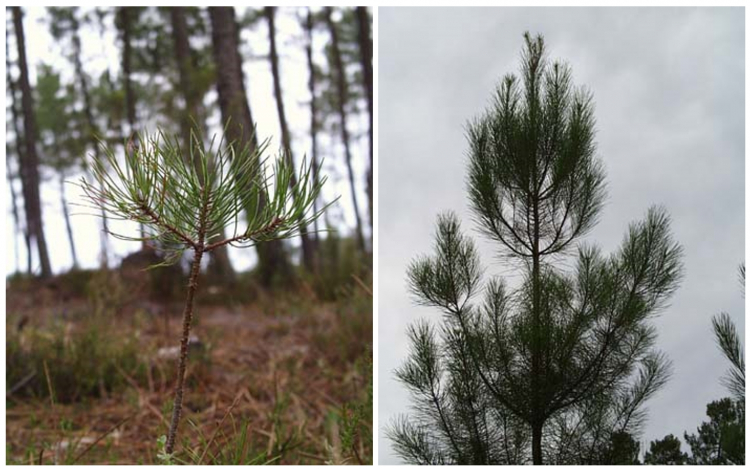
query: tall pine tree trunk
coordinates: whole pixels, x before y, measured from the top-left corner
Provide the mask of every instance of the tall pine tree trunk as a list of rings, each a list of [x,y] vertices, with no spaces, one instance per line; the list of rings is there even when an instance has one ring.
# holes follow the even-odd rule
[[[170,7],[173,40],[175,49],[175,55],[178,67],[180,91],[185,103],[185,109],[180,118],[180,124],[183,137],[183,151],[188,156],[191,143],[191,131],[194,126],[205,125],[205,116],[200,99],[193,84],[193,69],[185,7]],[[225,283],[231,283],[234,279],[234,271],[231,265],[226,247],[221,247],[210,252],[208,269],[211,277]],[[225,239],[223,231],[218,238],[214,238],[215,242]]]
[[[226,128],[226,140],[243,147],[248,146],[254,151],[258,146],[253,121],[245,90],[241,58],[239,51],[239,32],[235,19],[234,7],[210,7],[209,12],[211,23],[214,58],[217,71],[217,88],[223,124]],[[291,270],[281,241],[270,241],[257,247],[261,281],[266,287],[271,286],[276,279],[291,279]],[[254,216],[249,211],[247,216]]]
[[[345,106],[348,94],[347,87],[347,80],[340,51],[337,30],[332,18],[332,7],[326,7],[325,12],[325,16],[331,37],[331,47],[333,58],[332,70],[336,78],[337,96],[336,104],[341,123],[341,136],[345,151],[345,157],[352,197],[353,208],[355,213],[357,242],[360,250],[364,252],[366,250],[362,227],[358,201],[353,170],[351,162],[350,140],[347,125],[347,114]]]
[[[279,66],[279,61],[276,44],[275,15],[275,7],[266,7],[265,12],[269,30],[270,58],[273,80],[275,97],[281,130],[282,142],[285,157],[289,165],[294,169],[294,158],[291,143],[291,137],[285,113]],[[314,272],[314,261],[313,250],[306,227],[302,226],[300,230],[300,235],[302,247],[303,260],[303,264],[308,272]],[[296,170],[293,169],[292,175],[290,181],[290,185],[293,189],[297,184]]]
[[[132,7],[120,7],[118,11],[120,25],[122,36],[122,64],[123,82],[125,94],[125,104],[130,136],[133,137],[136,132],[136,100],[133,89],[131,76],[132,74],[132,12]]]
[[[25,161],[23,137],[20,128],[20,118],[17,106],[17,95],[16,84],[11,75],[10,70],[11,66],[9,57],[9,32],[6,28],[6,78],[10,99],[12,125],[15,137],[16,154],[18,158],[18,174],[22,183],[22,195],[24,194],[23,189],[25,187],[23,166]],[[14,216],[17,228],[22,232],[26,249],[27,259],[27,272],[30,276],[32,272],[32,247],[30,234],[28,229],[28,225],[22,226],[20,212],[18,209],[16,195],[12,182],[12,175],[10,167],[10,158],[6,154],[7,175],[13,201]]]
[[[120,7],[118,11],[119,19],[119,24],[122,35],[123,46],[122,55],[122,69],[125,93],[125,101],[126,113],[129,126],[129,135],[128,140],[129,144],[125,148],[125,152],[130,152],[138,145],[139,141],[137,133],[136,100],[132,84],[132,39],[133,17],[134,7]],[[141,237],[145,237],[145,232],[143,224],[139,224],[139,228]],[[149,248],[145,240],[142,243],[142,249],[147,249]]]
[[[20,7],[12,7],[14,28],[17,42],[20,74],[20,85],[22,97],[22,105],[24,121],[24,137],[25,145],[22,182],[24,183],[24,196],[27,225],[30,235],[36,243],[39,256],[42,278],[50,277],[52,273],[46,241],[43,228],[43,219],[40,195],[40,182],[36,144],[36,127],[33,98],[28,75],[22,14]]]
[[[369,218],[372,235],[374,237],[373,226],[373,173],[374,169],[373,162],[373,80],[372,57],[372,45],[370,33],[370,18],[366,7],[357,7],[356,12],[358,28],[358,39],[363,76],[364,87],[366,91],[369,117],[369,165],[367,177],[367,186],[369,205]]]
[[[78,269],[79,265],[73,234],[68,208],[68,204],[65,193],[65,185],[64,174],[61,170],[60,175],[60,200],[66,227],[66,231],[69,242],[73,264],[72,269]]]
[[[101,151],[98,139],[98,130],[93,115],[91,100],[89,89],[81,58],[81,43],[79,31],[79,25],[75,13],[71,16],[72,22],[72,35],[73,49],[74,69],[84,102],[84,112],[87,128],[87,136],[94,151],[94,156],[97,161],[101,158]],[[105,211],[102,208],[100,213],[102,225],[102,231],[100,234],[100,267],[104,269],[108,268],[108,219]],[[78,267],[74,251],[74,266]],[[98,180],[99,186],[102,189],[102,181]]]
[[[544,405],[547,401],[545,394],[547,382],[543,366],[544,362],[544,345],[545,339],[542,332],[541,277],[541,237],[540,226],[542,222],[540,215],[540,188],[543,181],[539,181],[540,177],[536,155],[530,155],[534,160],[531,172],[531,179],[529,195],[531,208],[532,238],[532,305],[531,376],[532,402],[532,458],[535,465],[543,465],[542,442],[543,427],[547,417],[544,413]],[[536,113],[533,107],[530,111],[532,129],[536,124]],[[532,144],[532,149],[541,146]]]
[[[308,88],[310,93],[310,121],[311,149],[311,155],[312,175],[316,183],[319,181],[319,174],[317,148],[317,133],[318,129],[317,118],[316,88],[315,69],[313,58],[313,17],[311,9],[308,7],[305,27],[307,36],[306,53],[309,72]],[[314,219],[314,233],[315,257],[319,255],[320,244],[318,219]],[[313,203],[313,208],[314,212],[318,212],[319,201],[317,197]]]

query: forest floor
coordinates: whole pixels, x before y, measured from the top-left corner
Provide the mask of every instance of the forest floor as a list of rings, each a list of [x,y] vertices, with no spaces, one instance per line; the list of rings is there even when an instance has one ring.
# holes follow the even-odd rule
[[[267,296],[247,302],[198,303],[193,333],[200,342],[190,350],[186,392],[175,463],[234,464],[261,463],[286,464],[372,464],[372,299],[364,287],[332,303],[317,301],[309,294]],[[6,285],[7,375],[6,462],[17,464],[155,464],[163,462],[159,457],[160,437],[166,434],[171,408],[176,362],[173,349],[179,344],[181,304],[177,301],[164,304],[121,298],[123,307],[113,307],[90,292],[85,296],[63,292],[59,284],[26,281]]]

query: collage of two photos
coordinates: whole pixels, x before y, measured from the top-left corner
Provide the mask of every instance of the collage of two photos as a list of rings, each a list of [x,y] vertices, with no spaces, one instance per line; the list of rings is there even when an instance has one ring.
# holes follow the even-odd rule
[[[745,7],[498,7],[260,6],[225,7],[6,7],[6,241],[5,400],[6,464],[127,465],[745,465],[744,255],[745,227]]]

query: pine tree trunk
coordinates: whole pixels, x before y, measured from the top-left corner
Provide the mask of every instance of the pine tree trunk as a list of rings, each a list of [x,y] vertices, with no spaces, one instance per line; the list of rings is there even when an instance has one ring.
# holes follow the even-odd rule
[[[309,72],[308,88],[310,92],[310,109],[311,121],[310,125],[312,177],[316,183],[319,181],[319,173],[317,151],[317,133],[318,127],[317,123],[316,90],[315,69],[313,59],[313,16],[310,8],[307,9],[306,30],[307,38],[306,53]],[[320,244],[318,219],[314,219],[314,258],[319,257]],[[313,202],[313,210],[317,213],[319,205],[317,197]]]
[[[226,128],[226,140],[243,147],[248,145],[253,152],[258,146],[253,121],[245,90],[241,58],[239,51],[239,31],[237,26],[233,7],[208,7],[211,23],[214,58],[217,70],[217,88],[223,124]],[[282,242],[277,240],[265,243],[257,247],[261,282],[268,287],[277,279],[286,280],[291,279],[291,271]]]
[[[132,7],[120,7],[119,12],[123,46],[122,57],[122,68],[125,97],[126,114],[129,126],[129,131],[131,138],[136,132],[136,102],[131,80],[132,70],[132,42],[131,38],[132,32]]]
[[[139,144],[136,123],[136,99],[133,88],[131,79],[132,71],[132,47],[133,7],[120,7],[118,13],[120,17],[120,26],[122,34],[123,47],[122,58],[122,69],[125,93],[125,101],[126,113],[129,126],[129,134],[128,141],[130,142],[125,149],[126,153],[133,150],[130,146]],[[141,237],[145,237],[145,230],[143,225],[139,223],[139,228]],[[148,249],[145,239],[142,243],[142,249]]]
[[[79,265],[73,234],[68,208],[67,200],[65,194],[65,181],[62,171],[60,174],[60,188],[61,202],[68,240],[70,246],[73,265],[72,269],[78,269]]]
[[[537,165],[533,166],[532,172],[530,201],[532,206],[532,274],[532,323],[531,358],[532,418],[532,458],[535,465],[543,465],[542,447],[541,443],[544,421],[546,417],[543,413],[545,400],[546,381],[543,375],[542,365],[543,361],[543,350],[542,343],[546,339],[542,337],[541,320],[541,293],[540,286],[541,264],[540,241],[541,237],[540,228],[541,221],[539,207],[540,203]],[[537,157],[533,154],[532,159]]]
[[[25,162],[22,166],[23,177],[21,181],[25,180],[24,197],[28,230],[31,236],[36,242],[41,269],[42,278],[50,277],[52,273],[43,227],[43,219],[40,195],[40,181],[38,164],[38,157],[35,144],[36,140],[36,124],[35,120],[33,98],[28,76],[28,70],[25,49],[25,43],[21,7],[12,7],[13,20],[18,50],[20,75],[20,85],[22,97],[22,106],[24,118]]]
[[[281,130],[282,144],[287,162],[292,168],[292,173],[290,181],[291,188],[294,188],[297,184],[296,170],[294,170],[294,158],[291,143],[291,137],[287,122],[284,108],[278,57],[276,44],[275,17],[275,7],[266,7],[265,12],[269,30],[270,58],[273,80],[275,97]],[[308,272],[314,272],[314,261],[312,248],[306,227],[302,226],[300,229],[300,234],[302,249],[303,264]],[[296,195],[292,194],[296,200]]]
[[[20,235],[22,231],[21,229],[16,194],[13,184],[12,172],[10,164],[10,155],[6,155],[6,179],[10,190],[12,206],[12,212],[14,227],[14,252],[15,268],[17,272],[21,272],[20,263],[18,235]]]
[[[93,116],[91,100],[90,94],[81,58],[81,45],[79,31],[79,24],[74,14],[71,16],[73,23],[72,23],[74,68],[84,102],[84,114],[86,119],[88,138],[93,148],[95,160],[99,161],[101,157],[101,151],[98,139],[98,130]],[[102,208],[100,213],[102,224],[102,231],[100,234],[100,267],[104,269],[108,269],[108,222],[106,211]],[[102,181],[98,180],[99,186],[102,189]],[[77,262],[74,255],[74,265],[77,266]]]
[[[353,170],[351,162],[350,141],[347,125],[347,114],[345,106],[348,94],[347,87],[347,81],[339,46],[337,29],[332,19],[332,7],[326,7],[325,12],[325,16],[331,37],[331,48],[334,62],[332,67],[336,76],[337,96],[337,108],[341,123],[341,135],[345,151],[346,164],[348,172],[349,182],[351,189],[353,208],[355,213],[356,225],[356,235],[359,248],[363,253],[366,249],[361,220]]]
[[[542,425],[532,425],[532,461],[534,465],[543,465],[542,448]]]
[[[17,97],[16,84],[11,75],[10,70],[11,66],[9,57],[9,30],[6,28],[6,77],[7,85],[11,95],[10,102],[12,123],[15,139],[16,152],[18,159],[18,174],[22,183],[22,196],[25,185],[24,178],[25,172],[23,168],[25,160],[23,144],[23,138],[20,128],[20,118],[17,106]],[[9,181],[14,208],[14,217],[17,228],[22,233],[26,249],[27,259],[27,272],[30,276],[32,272],[32,245],[28,225],[22,226],[21,222],[20,211],[18,210],[15,190],[12,184],[12,176],[10,168],[10,157],[6,155],[7,176]]]
[[[358,28],[358,38],[363,76],[364,87],[366,91],[369,117],[369,155],[370,159],[367,177],[367,186],[369,205],[369,217],[371,232],[373,228],[373,173],[374,169],[373,162],[373,80],[372,57],[372,44],[370,34],[370,18],[366,7],[357,7],[356,12]]]
[[[205,124],[205,115],[200,100],[193,86],[193,67],[191,59],[191,53],[185,7],[172,7],[170,9],[175,55],[178,67],[180,91],[185,102],[185,109],[180,118],[180,124],[183,137],[183,151],[187,156],[191,143],[191,129],[195,126]],[[208,266],[208,270],[211,277],[221,283],[230,283],[234,281],[235,274],[230,261],[226,247],[221,247],[211,252]],[[222,231],[216,241],[225,239],[224,231]]]

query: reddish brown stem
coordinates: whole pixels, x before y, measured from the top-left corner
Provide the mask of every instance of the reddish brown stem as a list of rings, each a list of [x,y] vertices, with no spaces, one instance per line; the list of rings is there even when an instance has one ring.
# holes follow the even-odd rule
[[[150,218],[152,219],[153,223],[168,230],[177,236],[181,239],[187,244],[197,250],[197,243],[191,239],[186,235],[174,227],[166,223],[152,210],[144,203],[141,203],[139,207],[142,212]]]
[[[177,382],[174,395],[174,402],[172,416],[165,449],[167,454],[171,454],[174,448],[177,429],[181,415],[182,405],[184,390],[184,379],[186,371],[188,348],[191,325],[192,321],[194,297],[197,290],[201,259],[204,251],[202,246],[198,246],[194,251],[195,255],[192,264],[185,307],[183,313],[183,325]]]

